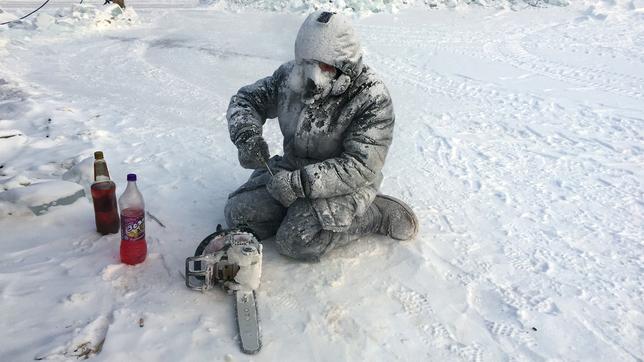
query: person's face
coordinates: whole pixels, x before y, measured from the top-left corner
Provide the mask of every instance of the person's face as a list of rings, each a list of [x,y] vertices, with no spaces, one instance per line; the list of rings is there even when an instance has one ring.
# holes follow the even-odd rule
[[[299,63],[303,70],[304,91],[303,96],[304,103],[311,104],[318,100],[325,98],[331,91],[333,83],[338,71],[334,66],[313,60],[305,60]]]

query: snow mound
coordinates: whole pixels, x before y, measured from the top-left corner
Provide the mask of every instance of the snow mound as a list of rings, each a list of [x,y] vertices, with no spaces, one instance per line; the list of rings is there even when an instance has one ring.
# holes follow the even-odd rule
[[[82,198],[90,198],[91,168],[92,159],[88,156],[93,148],[89,142],[101,137],[101,130],[86,126],[87,119],[94,119],[98,115],[88,116],[64,104],[45,99],[48,93],[41,93],[10,79],[1,78],[8,76],[0,74],[0,219],[9,216],[19,216],[42,215],[48,213],[52,207],[69,205]],[[70,147],[70,142],[74,143],[78,142],[79,147]]]
[[[644,1],[640,0],[612,0],[590,1],[588,0],[583,3],[586,8],[582,13],[586,19],[597,20],[595,21],[612,20],[619,20],[629,16],[635,16],[644,19]]]
[[[53,16],[49,14],[42,12],[27,19],[7,24],[11,28],[29,30],[42,30],[40,31],[53,30],[98,29],[124,27],[139,23],[139,17],[135,10],[131,7],[123,9],[116,4],[111,4],[99,7],[88,4],[75,4],[70,8],[58,9]]]
[[[103,345],[105,341],[110,322],[107,316],[101,315],[83,328],[76,328],[74,332],[75,336],[66,346],[59,346],[44,354],[40,355],[36,355],[35,360],[70,360],[75,359],[82,360],[87,359],[101,352]]]
[[[0,24],[15,20],[19,17],[12,14],[1,9],[0,10]],[[0,36],[0,54],[4,54],[6,51],[5,49],[9,43],[9,39],[5,37]],[[2,30],[6,28],[6,24],[5,26],[0,25],[0,35],[4,31]]]
[[[247,8],[252,8],[261,10],[282,11],[301,13],[308,13],[318,10],[324,10],[352,14],[364,14],[386,12],[395,13],[400,9],[415,6],[422,6],[430,8],[453,8],[467,6],[477,6],[503,8],[539,7],[552,6],[566,6],[571,3],[567,0],[330,0],[326,1],[322,0],[200,0],[201,4],[229,10],[241,10]]]
[[[12,14],[1,9],[0,10],[0,23],[16,20],[18,17],[13,14]]]

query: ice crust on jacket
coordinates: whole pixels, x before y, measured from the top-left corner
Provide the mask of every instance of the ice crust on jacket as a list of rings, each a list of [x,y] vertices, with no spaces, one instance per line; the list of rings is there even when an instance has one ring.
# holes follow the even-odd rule
[[[382,180],[381,171],[393,136],[394,112],[390,96],[385,86],[368,67],[363,65],[361,71],[345,92],[338,96],[329,96],[320,103],[308,106],[303,103],[299,94],[289,86],[289,77],[294,68],[294,61],[282,65],[273,75],[241,88],[231,100],[227,114],[231,139],[235,140],[239,133],[251,130],[260,134],[265,120],[278,117],[283,139],[284,156],[274,156],[268,163],[272,170],[299,170],[306,197],[310,200],[323,228],[332,231],[345,231],[356,215],[362,215],[374,199]],[[245,184],[231,195],[264,186],[271,177],[265,169],[257,169]]]
[[[283,64],[270,76],[242,88],[232,97],[227,114],[231,139],[235,142],[240,134],[251,132],[261,134],[265,120],[278,117],[283,139],[284,156],[274,156],[268,163],[273,171],[280,170],[299,171],[306,198],[310,200],[322,227],[326,230],[341,232],[347,230],[356,215],[362,215],[373,201],[382,181],[381,171],[393,136],[394,114],[391,98],[385,86],[367,66],[363,65],[359,41],[348,19],[340,15],[315,12],[308,17],[300,28],[295,46],[296,58],[317,60],[333,65],[342,70],[347,81],[345,86],[319,101],[309,105],[303,103],[298,80],[302,75],[296,60]],[[265,186],[270,177],[266,170],[260,169],[254,172],[249,180],[230,196],[256,188]]]

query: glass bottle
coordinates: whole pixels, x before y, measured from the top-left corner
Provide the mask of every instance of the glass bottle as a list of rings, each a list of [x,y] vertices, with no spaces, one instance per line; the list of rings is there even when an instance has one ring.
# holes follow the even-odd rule
[[[116,186],[114,182],[110,180],[109,174],[106,163],[103,156],[103,152],[98,151],[93,155],[95,156],[94,167],[94,183],[90,186],[95,215],[96,230],[102,235],[117,233],[120,225],[116,199]]]

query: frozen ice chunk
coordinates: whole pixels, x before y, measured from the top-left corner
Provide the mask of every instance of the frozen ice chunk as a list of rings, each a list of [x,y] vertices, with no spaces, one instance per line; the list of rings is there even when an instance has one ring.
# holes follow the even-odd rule
[[[70,357],[76,357],[79,359],[86,359],[91,356],[100,353],[106,337],[110,322],[106,315],[102,315],[81,330],[68,347],[65,356]]]
[[[52,16],[45,13],[40,13],[37,17],[34,22],[34,25],[39,29],[46,29],[56,21],[56,19]]]
[[[1,9],[0,10],[0,23],[16,20],[18,17],[13,14],[12,14]]]
[[[27,142],[27,139],[20,130],[8,129],[10,130],[0,130],[0,165],[5,165],[5,163],[14,157],[22,151]],[[0,111],[2,108],[0,106]]]
[[[100,315],[98,318],[88,324],[82,329],[78,328],[74,331],[75,337],[65,345],[61,345],[54,348],[47,352],[38,354],[35,357],[36,360],[85,360],[101,352],[103,345],[105,341],[110,324],[110,319],[105,315]]]
[[[47,181],[23,187],[11,189],[0,193],[0,201],[4,201],[29,208],[35,215],[40,215],[46,213],[51,206],[59,206],[71,204],[86,195],[81,185],[72,182],[64,181]]]
[[[88,157],[77,163],[62,175],[62,179],[66,181],[74,182],[82,186],[85,192],[85,194],[91,201],[91,185],[93,182],[94,175],[93,174],[93,167],[94,157]]]

